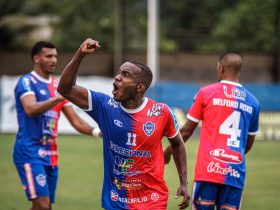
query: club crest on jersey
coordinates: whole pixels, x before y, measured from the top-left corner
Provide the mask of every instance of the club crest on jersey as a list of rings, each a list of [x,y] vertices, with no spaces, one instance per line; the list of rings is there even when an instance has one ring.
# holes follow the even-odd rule
[[[155,128],[155,124],[151,122],[148,122],[143,125],[143,129],[146,135],[149,136],[154,132]]]
[[[118,197],[118,193],[116,191],[112,190],[111,193],[111,200],[113,201],[117,201],[119,196]]]

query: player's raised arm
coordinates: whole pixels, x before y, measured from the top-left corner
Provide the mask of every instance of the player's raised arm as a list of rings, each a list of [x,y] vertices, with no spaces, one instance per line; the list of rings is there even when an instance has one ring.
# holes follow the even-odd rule
[[[66,67],[63,72],[58,86],[58,92],[63,96],[81,108],[86,109],[88,108],[88,93],[86,88],[76,85],[76,82],[77,74],[79,66],[83,59],[85,55],[90,54],[96,51],[96,50],[100,48],[98,41],[89,38],[84,41],[76,52],[72,59]]]

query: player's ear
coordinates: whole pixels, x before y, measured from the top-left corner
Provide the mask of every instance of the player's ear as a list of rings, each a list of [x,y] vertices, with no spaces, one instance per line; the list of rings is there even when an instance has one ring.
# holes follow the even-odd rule
[[[138,84],[137,83],[136,91],[139,93],[147,91],[146,90],[147,85],[145,83],[141,82]]]
[[[33,57],[33,61],[35,64],[39,62],[40,56],[38,55],[34,55]]]

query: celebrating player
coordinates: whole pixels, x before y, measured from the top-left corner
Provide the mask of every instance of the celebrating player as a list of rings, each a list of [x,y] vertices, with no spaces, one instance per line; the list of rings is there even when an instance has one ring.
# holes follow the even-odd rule
[[[183,196],[183,200],[179,205],[179,209],[185,209],[189,204],[190,197],[187,188],[186,150],[173,113],[167,105],[159,103],[145,97],[144,95],[151,83],[152,79],[152,72],[147,66],[140,62],[136,61],[125,62],[120,68],[114,79],[113,88],[113,98],[102,93],[89,90],[75,84],[78,68],[85,55],[95,52],[100,47],[98,41],[88,39],[83,42],[70,62],[65,69],[58,86],[58,91],[66,98],[85,110],[98,124],[103,134],[104,178],[102,194],[102,207],[105,209],[121,209],[148,210],[152,209],[163,210],[167,208],[168,190],[163,177],[164,169],[164,159],[162,145],[162,137],[167,135],[174,153],[174,159],[178,170],[180,185],[177,191],[177,196]]]
[[[51,210],[51,203],[54,203],[55,198],[55,194],[58,176],[58,154],[56,141],[58,121],[62,110],[65,115],[73,126],[81,133],[89,135],[101,135],[97,128],[93,128],[76,114],[70,103],[57,93],[57,82],[55,78],[51,76],[55,68],[57,61],[57,51],[54,45],[48,42],[40,41],[35,44],[32,49],[31,56],[34,63],[34,70],[20,78],[15,88],[16,108],[19,128],[15,142],[13,156],[15,164],[28,199],[32,201],[32,205],[31,210]]]
[[[202,126],[200,134],[200,141],[195,170],[192,204],[194,209],[204,209],[213,210],[216,205],[218,210],[223,209],[240,209],[241,197],[244,185],[245,173],[245,155],[252,147],[258,128],[259,111],[260,109],[257,99],[240,84],[239,80],[242,63],[242,57],[238,52],[232,51],[228,51],[220,56],[217,66],[217,70],[219,82],[200,89],[195,98],[194,102],[187,115],[187,121],[180,131],[184,140],[187,141],[197,126],[200,121],[202,121]],[[164,150],[165,162],[169,162],[172,151],[170,147]]]

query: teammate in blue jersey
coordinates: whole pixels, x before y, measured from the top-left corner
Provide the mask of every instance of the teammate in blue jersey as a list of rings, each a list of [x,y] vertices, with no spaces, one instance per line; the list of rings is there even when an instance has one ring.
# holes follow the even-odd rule
[[[28,199],[32,201],[32,205],[31,210],[51,210],[51,203],[54,203],[55,198],[55,194],[58,176],[58,154],[56,141],[58,120],[62,111],[76,130],[84,134],[91,135],[101,135],[97,128],[92,127],[77,115],[68,101],[57,93],[57,80],[51,76],[55,69],[57,62],[57,51],[54,45],[48,42],[40,41],[33,45],[31,56],[34,63],[34,69],[29,73],[23,76],[19,79],[15,89],[16,109],[19,128],[16,137],[13,154],[14,162]]]
[[[174,154],[174,158],[177,168],[179,177],[180,185],[177,191],[177,197],[184,196],[179,205],[179,209],[185,209],[189,205],[190,197],[187,187],[186,151],[177,123],[173,114],[169,107],[165,104],[159,103],[145,97],[144,95],[151,83],[152,79],[152,71],[144,64],[137,61],[132,61],[126,62],[120,67],[118,72],[114,79],[112,95],[113,93],[113,98],[102,93],[86,89],[75,84],[78,68],[85,55],[93,53],[100,48],[98,41],[92,39],[88,39],[83,42],[70,62],[65,69],[59,82],[58,91],[66,98],[85,110],[98,124],[103,134],[104,176],[102,195],[102,208],[109,210],[131,209],[136,210],[148,210],[152,209],[163,210],[167,209],[168,191],[163,175],[164,173],[164,159],[162,145],[162,137],[165,136],[169,139]]]

